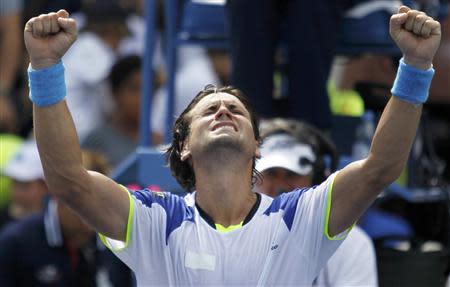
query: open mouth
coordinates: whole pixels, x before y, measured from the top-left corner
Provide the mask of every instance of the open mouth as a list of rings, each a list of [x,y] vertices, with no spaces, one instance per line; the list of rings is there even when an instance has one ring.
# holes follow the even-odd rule
[[[222,122],[224,123],[219,123],[214,126],[213,127],[212,131],[213,131],[224,128],[233,129],[235,131],[237,131],[237,129],[235,125],[233,123],[229,122]]]

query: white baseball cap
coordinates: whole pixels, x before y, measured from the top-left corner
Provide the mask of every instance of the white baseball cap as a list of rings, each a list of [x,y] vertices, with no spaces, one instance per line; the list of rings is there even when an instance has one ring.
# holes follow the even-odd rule
[[[5,175],[15,180],[24,182],[28,182],[41,179],[44,179],[44,174],[38,151],[35,141],[26,141],[20,146],[18,150],[14,155],[7,163],[3,171]]]
[[[311,146],[307,144],[300,143],[293,137],[287,134],[275,134],[265,138],[261,147],[261,158],[257,160],[256,167],[258,171],[262,172],[271,168],[283,168],[293,172],[299,175],[309,175],[313,169],[313,165],[316,160],[316,156]]]

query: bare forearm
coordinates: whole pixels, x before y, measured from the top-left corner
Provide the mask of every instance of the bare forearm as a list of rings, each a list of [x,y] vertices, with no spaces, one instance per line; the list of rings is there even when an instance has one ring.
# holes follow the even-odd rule
[[[376,130],[369,155],[365,163],[368,170],[368,174],[374,176],[375,184],[379,184],[381,188],[389,184],[393,181],[397,179],[406,164],[421,116],[422,105],[414,105],[400,100],[392,96],[384,111]]]

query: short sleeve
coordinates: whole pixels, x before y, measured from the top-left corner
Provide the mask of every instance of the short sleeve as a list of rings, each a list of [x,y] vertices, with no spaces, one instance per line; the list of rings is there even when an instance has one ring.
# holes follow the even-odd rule
[[[165,259],[165,251],[171,233],[193,214],[186,205],[183,199],[175,195],[164,192],[154,192],[147,189],[141,191],[129,191],[130,201],[130,208],[128,220],[126,238],[125,242],[114,240],[101,235],[100,236],[105,245],[118,257],[126,264],[135,271],[145,267],[147,273],[157,269]]]

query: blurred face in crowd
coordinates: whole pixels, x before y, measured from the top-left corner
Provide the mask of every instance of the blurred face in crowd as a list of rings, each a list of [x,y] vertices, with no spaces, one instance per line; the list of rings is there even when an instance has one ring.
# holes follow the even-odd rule
[[[25,182],[14,180],[13,181],[11,197],[12,202],[11,205],[12,213],[13,217],[17,218],[21,218],[32,213],[38,212],[42,210],[43,206],[43,200],[47,193],[47,188],[45,182],[42,180],[37,180]]]
[[[224,149],[230,151],[234,151],[248,155],[249,159],[259,156],[258,142],[255,138],[251,118],[249,113],[241,101],[233,95],[226,93],[220,92],[211,94],[201,99],[195,107],[188,114],[191,120],[189,137],[184,146],[185,151],[185,155],[194,155],[210,151],[217,151]]]
[[[256,189],[260,192],[273,197],[277,196],[282,193],[291,191],[296,188],[310,187],[312,184],[312,175],[300,175],[293,172],[289,170],[282,168],[271,168],[262,172],[263,180],[256,185]]]
[[[130,125],[139,125],[140,98],[141,92],[141,70],[136,70],[126,79],[121,84],[116,93],[117,105],[122,115],[125,122]]]

